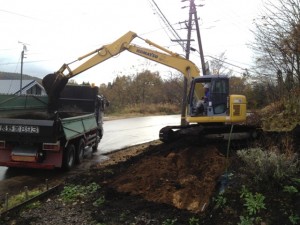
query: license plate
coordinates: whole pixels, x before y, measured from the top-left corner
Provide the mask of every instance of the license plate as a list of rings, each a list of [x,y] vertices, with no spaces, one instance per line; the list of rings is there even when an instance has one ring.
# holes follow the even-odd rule
[[[21,125],[0,125],[0,131],[3,132],[20,133],[31,133],[38,134],[39,132],[39,127],[37,126]]]

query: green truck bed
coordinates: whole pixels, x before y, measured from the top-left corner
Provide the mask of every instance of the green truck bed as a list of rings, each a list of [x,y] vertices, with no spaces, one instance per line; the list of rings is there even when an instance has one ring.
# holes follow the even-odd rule
[[[75,117],[67,118],[61,120],[65,136],[67,140],[69,140],[77,137],[78,136],[82,135],[82,133],[86,133],[92,130],[97,128],[97,122],[95,116],[95,114],[91,114],[87,115],[79,116]]]
[[[43,112],[47,112],[48,96],[42,96],[24,95],[18,96],[20,95],[7,95],[1,94],[0,97],[0,117],[14,117],[28,113],[40,111]]]

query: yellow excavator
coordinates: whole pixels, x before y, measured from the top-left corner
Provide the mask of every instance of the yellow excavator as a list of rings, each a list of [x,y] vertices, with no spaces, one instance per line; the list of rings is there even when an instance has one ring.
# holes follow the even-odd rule
[[[71,64],[65,64],[55,73],[46,75],[42,81],[44,87],[49,97],[49,110],[55,110],[55,103],[61,92],[64,88],[70,78],[72,78],[96,65],[101,63],[110,58],[117,55],[126,50],[132,53],[175,69],[182,73],[187,78],[188,88],[188,96],[185,96],[186,106],[184,118],[180,121],[185,121],[185,123],[178,126],[170,126],[162,128],[159,135],[161,141],[168,142],[189,130],[197,131],[196,134],[204,134],[208,135],[213,134],[224,138],[228,132],[229,124],[239,124],[246,121],[246,98],[242,95],[229,95],[229,79],[227,76],[211,75],[200,76],[200,72],[198,68],[194,63],[178,54],[158,45],[151,41],[140,37],[135,32],[129,31],[111,44],[105,45],[79,58],[74,62],[86,59],[82,64],[73,70],[68,66]],[[131,43],[135,38],[139,38],[149,45],[158,50],[154,50],[138,46]],[[244,132],[248,133],[247,128]],[[240,132],[241,128],[236,131]]]

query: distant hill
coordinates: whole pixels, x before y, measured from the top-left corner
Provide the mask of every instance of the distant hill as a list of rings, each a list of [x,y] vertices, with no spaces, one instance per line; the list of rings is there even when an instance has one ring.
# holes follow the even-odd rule
[[[20,78],[20,73],[15,73],[5,72],[1,72],[0,70],[0,80],[19,80]],[[37,77],[32,76],[24,74],[22,76],[23,81],[24,80],[35,80],[39,82],[40,82],[42,81],[43,80]]]

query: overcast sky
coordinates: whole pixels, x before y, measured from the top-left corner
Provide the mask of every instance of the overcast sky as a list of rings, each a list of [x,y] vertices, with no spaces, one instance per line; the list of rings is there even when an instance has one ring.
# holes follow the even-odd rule
[[[47,74],[58,70],[63,63],[68,63],[89,52],[114,41],[130,30],[135,32],[140,36],[185,56],[185,52],[177,43],[172,41],[173,37],[152,6],[153,0],[47,0],[0,0],[0,71],[15,72],[20,72],[20,57],[24,42],[27,49],[22,73],[42,78]],[[261,0],[194,0],[197,5],[205,5],[197,8],[204,54],[207,60],[211,60],[210,56],[217,57],[224,52],[228,62],[244,68],[249,68],[252,62],[252,51],[246,46],[254,39],[251,32],[253,19],[258,16]],[[129,75],[147,69],[154,71],[159,71],[161,76],[176,72],[170,68],[150,62],[145,59],[128,52],[124,52],[119,55],[100,64],[76,77],[76,82],[88,81],[97,85],[110,82],[118,75]],[[173,27],[184,40],[188,36],[183,22],[188,19],[189,13],[188,9],[189,1],[181,2],[181,0],[155,0],[157,5]],[[190,59],[200,67],[201,66],[198,52],[191,54]],[[148,48],[147,44],[137,39],[132,42]],[[191,46],[198,49],[198,44],[194,40]],[[192,39],[197,39],[196,32],[192,32]],[[237,68],[233,68],[237,73],[242,71]]]

